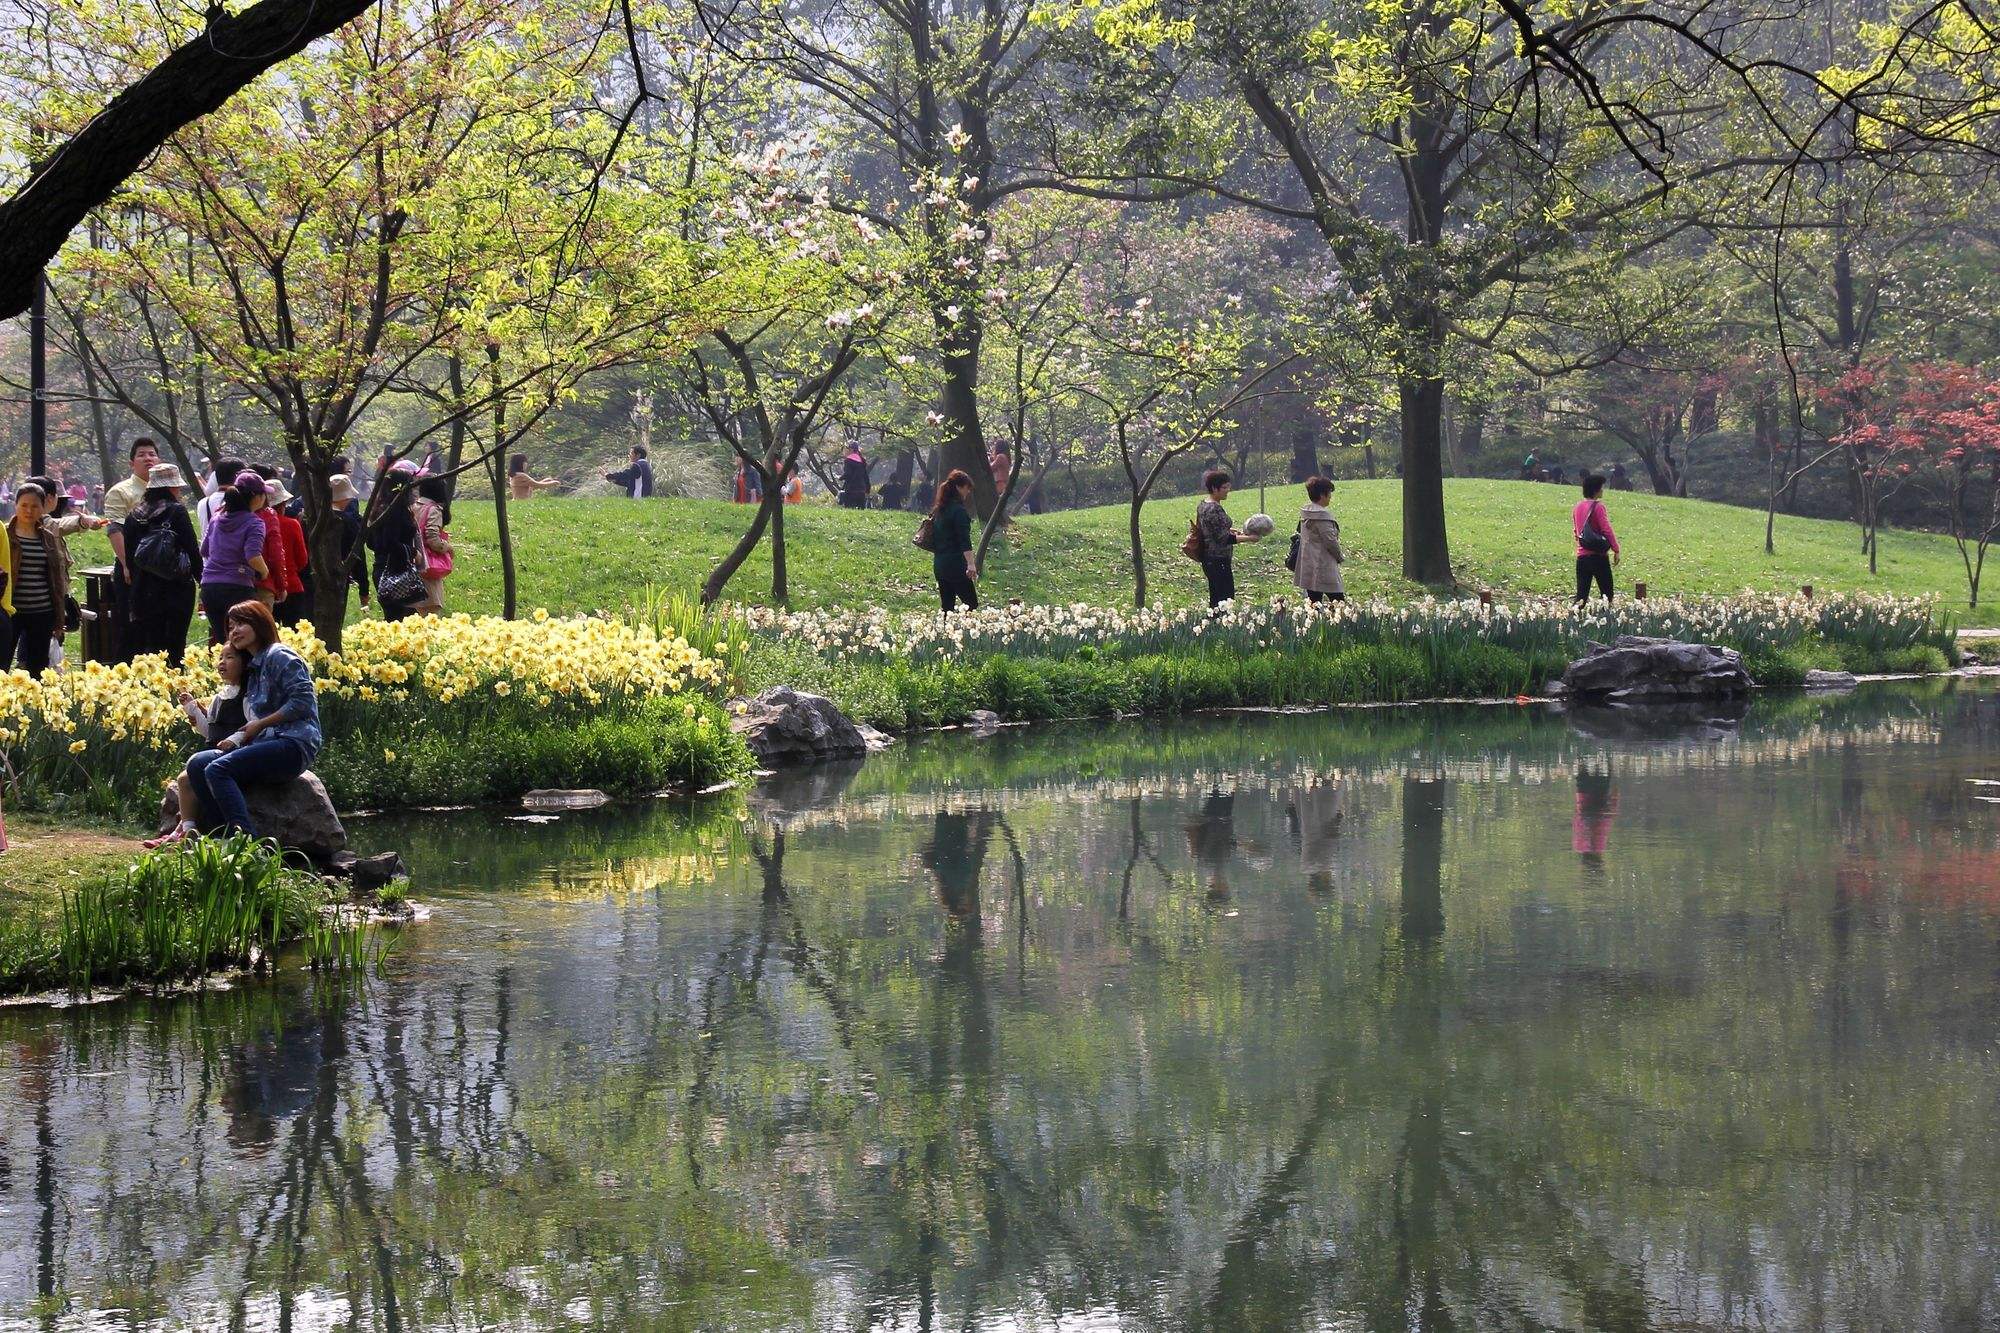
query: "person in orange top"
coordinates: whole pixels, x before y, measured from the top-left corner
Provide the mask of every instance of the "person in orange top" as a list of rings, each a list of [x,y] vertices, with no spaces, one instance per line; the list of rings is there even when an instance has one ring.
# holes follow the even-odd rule
[[[297,626],[310,610],[310,598],[306,596],[309,565],[309,551],[302,523],[294,514],[293,499],[280,478],[270,481],[271,495],[268,511],[276,515],[282,539],[283,582],[284,596],[276,605],[275,617],[281,625]]]

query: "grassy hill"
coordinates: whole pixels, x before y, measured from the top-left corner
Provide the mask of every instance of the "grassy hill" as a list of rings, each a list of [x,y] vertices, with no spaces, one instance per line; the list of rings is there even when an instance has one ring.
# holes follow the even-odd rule
[[[2000,612],[1985,605],[1968,613],[1957,548],[1943,536],[1896,531],[1883,533],[1879,575],[1869,576],[1853,524],[1780,516],[1774,556],[1762,554],[1763,513],[1745,508],[1632,493],[1610,496],[1609,507],[1626,553],[1617,575],[1621,592],[1644,579],[1656,595],[1793,589],[1807,582],[1821,589],[1938,595],[1964,625],[2000,625]],[[692,592],[747,525],[751,510],[720,501],[544,498],[511,506],[524,607],[561,611],[620,607],[637,600],[648,586]],[[1569,516],[1575,490],[1511,481],[1467,479],[1446,482],[1454,565],[1464,586],[1504,595],[1565,594],[1574,588]],[[934,608],[929,556],[909,543],[916,519],[906,514],[842,510],[818,503],[791,507],[786,516],[793,606]],[[1108,506],[1022,518],[996,544],[981,592],[986,598],[1124,605],[1131,600],[1125,509]],[[1342,481],[1332,504],[1343,529],[1350,596],[1404,596],[1419,590],[1400,578],[1400,482]],[[455,506],[453,533],[460,554],[447,599],[454,610],[498,612],[500,583],[492,506],[468,499]],[[1148,504],[1143,522],[1153,602],[1192,603],[1204,595],[1199,569],[1178,552],[1196,501],[1176,497]],[[1282,559],[1303,495],[1289,486],[1267,494],[1277,533],[1237,553],[1239,588],[1248,596],[1265,596],[1291,587]],[[733,600],[763,602],[769,595],[769,547],[760,547],[726,591]],[[1258,508],[1255,489],[1233,496],[1229,507],[1239,524]],[[95,535],[79,543],[79,554],[100,558]]]
[[[1611,496],[1610,511],[1626,553],[1618,574],[1621,591],[1644,579],[1656,595],[1794,589],[1798,586],[1940,596],[1964,624],[2000,624],[2000,614],[1985,606],[1967,613],[1960,557],[1948,537],[1896,531],[1882,534],[1879,575],[1869,576],[1852,524],[1779,516],[1774,556],[1763,555],[1763,513],[1738,507],[1633,493]],[[631,600],[647,585],[693,590],[748,523],[750,509],[722,502],[541,499],[512,507],[524,605],[560,609],[614,607]],[[929,556],[911,545],[914,517],[809,504],[786,511],[788,566],[793,606],[935,607]],[[1463,585],[1506,595],[1566,593],[1574,589],[1569,514],[1575,491],[1512,481],[1457,480],[1446,482],[1454,564]],[[982,587],[983,597],[1125,605],[1131,598],[1125,509],[1110,506],[1022,518],[995,545]],[[1342,525],[1349,595],[1402,596],[1418,590],[1400,577],[1400,482],[1342,482],[1332,505]],[[1181,497],[1148,504],[1143,528],[1152,601],[1184,604],[1204,596],[1199,568],[1178,553],[1196,501]],[[458,610],[497,610],[499,585],[491,504],[466,502],[456,506],[454,534],[461,553],[450,599]],[[1291,587],[1282,561],[1302,496],[1297,487],[1267,493],[1278,531],[1264,542],[1237,551],[1239,587],[1248,595],[1265,596]],[[727,589],[732,600],[764,602],[769,594],[769,549],[760,547]],[[1255,490],[1233,496],[1229,507],[1240,525],[1257,508]]]

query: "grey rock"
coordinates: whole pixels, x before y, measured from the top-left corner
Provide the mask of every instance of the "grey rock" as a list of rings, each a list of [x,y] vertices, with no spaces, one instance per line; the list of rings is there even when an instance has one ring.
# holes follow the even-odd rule
[[[1572,698],[1618,702],[1663,701],[1732,697],[1749,692],[1753,684],[1736,651],[1716,646],[1637,636],[1621,636],[1612,645],[1591,644],[1589,653],[1569,664],[1561,679],[1564,694]]]
[[[522,807],[533,810],[570,810],[595,808],[607,804],[611,798],[604,792],[596,789],[536,789],[525,793],[521,799]]]
[[[284,849],[300,853],[317,865],[329,865],[346,847],[345,831],[318,775],[308,771],[297,778],[278,784],[261,784],[245,788],[246,806],[259,835],[274,840]],[[168,832],[180,822],[177,789],[169,786],[161,806],[161,832]]]
[[[890,748],[895,742],[895,738],[864,722],[857,722],[855,725],[870,752],[878,752]]]
[[[971,712],[968,718],[968,725],[974,729],[987,730],[998,728],[1001,724],[1001,720],[998,714],[991,710],[979,709]]]
[[[761,767],[773,768],[863,756],[869,752],[869,743],[859,728],[826,698],[780,686],[766,691],[751,700],[741,701],[741,709],[732,714],[731,728],[741,736]]]
[[[1856,675],[1843,671],[1810,670],[1804,675],[1803,686],[1806,690],[1820,691],[1840,691],[1854,689],[1858,683]]]
[[[397,879],[408,877],[407,867],[398,853],[392,851],[358,859],[352,867],[351,877],[357,895],[372,896]]]

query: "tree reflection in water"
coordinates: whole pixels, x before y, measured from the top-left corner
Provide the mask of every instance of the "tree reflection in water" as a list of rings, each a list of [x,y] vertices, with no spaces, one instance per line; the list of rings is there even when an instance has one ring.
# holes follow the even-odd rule
[[[1976,1327],[1999,1323],[1996,1154],[1983,1145],[1995,1095],[2000,822],[1965,779],[1991,774],[1992,695],[1864,694],[1848,701],[1761,701],[1741,720],[1650,735],[1628,715],[1580,729],[1543,710],[1381,710],[1366,715],[1059,730],[929,746],[721,806],[594,812],[540,828],[404,824],[377,835],[408,846],[439,913],[367,988],[317,988],[300,977],[187,999],[0,1015],[0,1328],[82,1325],[92,1309],[141,1327],[819,1327],[1113,1324],[1139,1328]]]

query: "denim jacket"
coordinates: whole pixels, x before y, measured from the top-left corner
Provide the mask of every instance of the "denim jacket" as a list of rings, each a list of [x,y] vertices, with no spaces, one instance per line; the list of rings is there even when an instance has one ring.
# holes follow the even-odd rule
[[[245,687],[248,713],[253,717],[278,719],[258,734],[257,741],[271,736],[292,739],[305,749],[308,764],[315,758],[323,743],[316,694],[309,667],[297,653],[282,644],[274,644],[256,655],[250,662]]]

